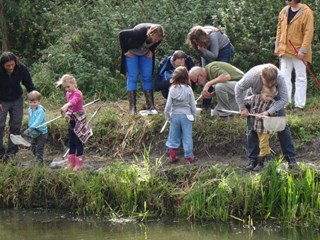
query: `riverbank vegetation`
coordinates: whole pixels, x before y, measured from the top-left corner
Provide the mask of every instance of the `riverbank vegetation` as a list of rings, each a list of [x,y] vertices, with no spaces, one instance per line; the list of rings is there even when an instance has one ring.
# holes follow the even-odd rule
[[[319,225],[320,204],[319,187],[320,172],[301,163],[299,171],[287,172],[279,161],[273,161],[269,163],[264,171],[258,174],[246,173],[229,168],[223,168],[212,165],[200,168],[193,165],[187,165],[177,168],[164,168],[162,158],[151,164],[148,158],[148,152],[145,152],[145,158],[143,162],[137,159],[135,163],[126,163],[122,161],[116,161],[102,170],[91,173],[87,171],[75,172],[63,170],[52,170],[46,167],[35,166],[23,169],[10,165],[0,165],[1,176],[0,181],[1,188],[0,195],[0,207],[30,208],[37,207],[55,208],[71,210],[83,214],[96,214],[114,218],[131,217],[141,219],[170,216],[200,220],[227,221],[234,218],[241,219],[245,224],[248,219],[260,220],[283,221],[293,224]]]
[[[320,195],[319,140],[320,132],[319,103],[310,97],[307,108],[299,116],[288,110],[288,122],[293,134],[297,148],[297,158],[300,168],[289,171],[286,166],[286,161],[282,163],[281,152],[276,136],[272,136],[272,147],[275,153],[273,160],[259,173],[249,173],[242,170],[245,163],[245,118],[238,117],[225,121],[211,117],[207,114],[201,114],[195,123],[193,132],[196,161],[190,165],[184,164],[182,159],[176,164],[170,164],[164,149],[167,133],[159,134],[159,130],[164,122],[163,115],[130,117],[123,105],[127,105],[126,101],[115,103],[99,103],[103,106],[92,122],[94,135],[86,145],[85,163],[94,166],[92,155],[98,153],[101,157],[99,167],[77,172],[61,169],[51,169],[46,166],[40,166],[34,163],[27,166],[21,166],[25,159],[20,158],[5,164],[0,164],[0,207],[5,208],[32,208],[36,207],[64,209],[84,214],[96,214],[112,218],[129,217],[140,219],[166,217],[171,216],[196,220],[228,221],[236,218],[247,224],[249,220],[284,221],[293,224],[301,224],[316,225],[320,223]],[[49,125],[49,139],[48,148],[53,149],[64,149],[67,123],[61,119]],[[229,162],[230,157],[239,159],[234,163]],[[93,111],[96,107],[90,107],[88,111]],[[53,158],[46,156],[47,161]]]
[[[199,56],[186,43],[187,34],[193,25],[213,25],[222,29],[230,38],[235,48],[231,63],[245,72],[255,65],[268,62],[278,64],[278,59],[273,53],[279,11],[285,5],[284,1],[243,0],[239,1],[221,0],[206,2],[199,0],[190,1],[162,0],[137,1],[133,0],[118,1],[110,0],[82,0],[78,1],[68,0],[40,0],[36,1],[22,0],[18,2],[11,0],[1,1],[3,11],[0,38],[1,44],[18,55],[30,68],[38,89],[45,97],[50,97],[52,101],[60,101],[55,93],[54,84],[64,73],[73,73],[78,80],[79,88],[85,91],[85,97],[90,98],[97,94],[104,100],[116,100],[125,96],[125,78],[119,74],[120,56],[120,48],[118,38],[118,32],[122,29],[131,28],[140,22],[152,22],[162,24],[166,31],[166,40],[157,47],[156,60],[156,66],[165,57],[172,54],[174,50],[181,49],[191,56],[199,64]],[[319,79],[320,48],[319,39],[320,28],[319,5],[317,0],[306,0],[302,2],[309,5],[314,12],[315,26],[313,49],[313,63],[310,67]],[[316,86],[310,77],[309,83],[309,92],[319,94]]]
[[[86,163],[92,164],[94,155],[100,155],[99,171],[88,171],[74,172],[61,169],[56,170],[34,164],[26,167],[21,166],[25,156],[5,164],[0,163],[0,208],[30,208],[37,207],[66,209],[85,214],[97,214],[112,217],[134,217],[141,219],[152,217],[174,216],[198,220],[203,219],[222,221],[237,219],[246,222],[250,220],[278,220],[292,223],[317,225],[320,221],[319,158],[320,117],[318,96],[320,92],[310,76],[308,80],[308,102],[304,111],[299,116],[288,109],[288,122],[296,145],[297,157],[301,170],[289,172],[281,161],[281,150],[275,135],[271,141],[274,158],[261,173],[247,173],[242,170],[246,158],[245,145],[245,119],[237,117],[224,122],[203,113],[194,124],[193,135],[196,160],[193,165],[184,165],[181,160],[177,165],[170,165],[165,154],[166,133],[158,134],[164,122],[163,115],[130,117],[128,111],[125,83],[125,78],[119,74],[120,50],[117,34],[122,29],[130,28],[141,22],[151,22],[163,24],[168,38],[157,48],[156,67],[161,59],[177,49],[183,50],[199,63],[198,55],[186,44],[186,36],[191,26],[209,24],[220,28],[227,33],[235,47],[232,64],[244,71],[255,65],[268,62],[279,64],[273,52],[278,14],[285,3],[281,1],[264,1],[260,0],[232,1],[228,0],[204,1],[151,0],[145,1],[81,0],[77,1],[41,0],[36,1],[24,0],[16,1],[0,1],[1,42],[3,50],[10,50],[19,56],[23,62],[28,64],[37,88],[44,95],[43,104],[47,110],[47,120],[52,119],[59,114],[59,107],[65,100],[64,91],[56,89],[53,83],[66,72],[75,75],[87,103],[95,97],[101,97],[101,110],[91,122],[94,135],[86,145]],[[67,123],[62,119],[49,124],[48,148],[63,153],[66,148],[66,133]],[[320,28],[319,5],[317,0],[304,0],[314,11],[315,29],[313,48],[314,63],[310,66],[316,77],[320,77],[320,49],[319,38]],[[155,104],[161,113],[163,100],[157,92]],[[144,101],[140,94],[138,102],[138,110],[142,110]],[[88,116],[95,110],[95,105],[87,109]],[[230,158],[239,160],[232,164]],[[50,153],[46,161],[52,161]]]

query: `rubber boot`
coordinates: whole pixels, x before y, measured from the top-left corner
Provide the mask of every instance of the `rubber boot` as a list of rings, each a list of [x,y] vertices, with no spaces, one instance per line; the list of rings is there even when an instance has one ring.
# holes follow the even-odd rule
[[[134,90],[130,91],[128,91],[129,108],[130,115],[132,115],[132,116],[137,114],[136,105],[136,91]]]
[[[248,164],[245,168],[245,170],[250,171],[252,171],[256,166],[258,162],[258,160],[256,159],[249,159],[249,163]]]
[[[75,154],[68,154],[67,157],[69,165],[65,168],[69,169],[67,168],[72,169],[75,167],[75,156],[76,158]]]
[[[168,154],[171,159],[172,164],[173,163],[179,160],[177,156],[176,155],[176,150],[171,148],[168,149]]]
[[[84,166],[83,161],[83,156],[75,156],[75,167],[72,169],[75,171],[81,170]]]
[[[188,157],[190,158],[185,158],[185,160],[187,164],[191,164],[194,160],[194,158],[192,157]]]
[[[297,163],[295,159],[296,158],[287,158],[288,164],[289,169],[294,169],[298,167]]]
[[[263,168],[264,162],[266,157],[265,156],[263,157],[259,157],[258,159],[258,163],[254,169],[253,170],[253,171],[257,171],[256,172],[261,170]]]
[[[151,110],[152,112],[152,114],[156,114],[158,113],[156,109],[155,110],[154,101],[153,90],[145,90],[144,92],[146,100],[147,108],[147,110]]]

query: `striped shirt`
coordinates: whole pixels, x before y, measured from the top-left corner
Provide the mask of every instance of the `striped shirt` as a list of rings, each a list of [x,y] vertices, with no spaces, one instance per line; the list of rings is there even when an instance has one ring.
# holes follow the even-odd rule
[[[266,64],[262,64],[252,68],[244,75],[242,79],[238,81],[235,87],[235,93],[236,101],[239,106],[239,110],[245,109],[244,98],[244,94],[248,89],[251,93],[255,95],[260,94],[263,84],[261,76],[262,69],[268,65]],[[276,112],[283,108],[287,104],[289,99],[287,90],[284,78],[278,69],[278,76],[276,80],[276,88],[278,92],[277,96],[275,97],[275,101],[268,111],[269,114],[272,115]]]
[[[272,100],[268,102],[265,102],[260,94],[256,95],[252,95],[244,99],[245,105],[251,106],[250,107],[250,113],[254,114],[258,114],[268,110],[274,103],[276,101]],[[272,131],[265,129],[263,122],[263,119],[257,119],[253,116],[250,116],[254,122],[253,126],[253,130],[254,130],[259,133],[272,134],[273,134],[273,131]]]

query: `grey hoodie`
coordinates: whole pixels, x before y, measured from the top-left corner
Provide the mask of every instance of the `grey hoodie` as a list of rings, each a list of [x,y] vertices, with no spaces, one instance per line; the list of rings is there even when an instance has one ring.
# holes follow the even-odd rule
[[[192,115],[195,121],[196,117],[196,106],[193,91],[191,87],[187,85],[172,85],[169,90],[169,92],[164,112],[166,120],[170,120],[171,116],[174,114],[179,114]]]

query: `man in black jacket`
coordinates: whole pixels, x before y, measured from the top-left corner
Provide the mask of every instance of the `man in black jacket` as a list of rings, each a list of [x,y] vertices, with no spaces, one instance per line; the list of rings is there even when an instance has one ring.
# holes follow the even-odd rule
[[[23,117],[23,101],[21,83],[25,86],[28,92],[35,90],[34,84],[33,84],[31,76],[27,68],[24,64],[20,63],[18,58],[14,54],[10,52],[3,52],[0,58],[0,159],[6,159],[12,157],[18,152],[18,146],[14,145],[10,139],[10,136],[8,139],[8,144],[7,151],[3,145],[3,138],[7,115],[9,113],[10,120],[9,121],[9,130],[10,134],[16,135],[20,134],[20,130]]]

